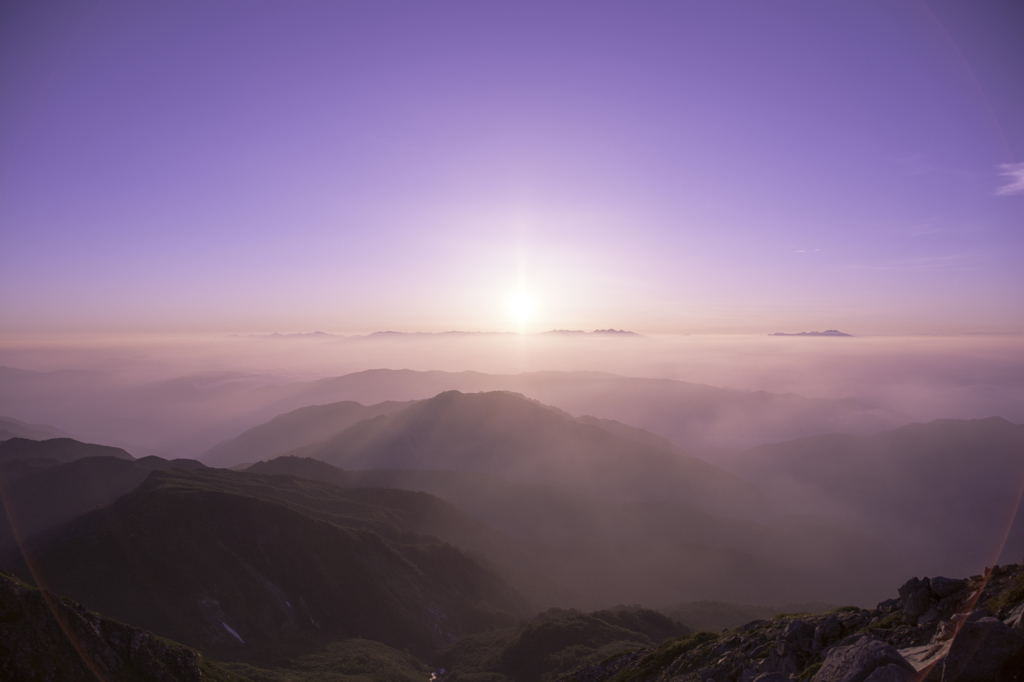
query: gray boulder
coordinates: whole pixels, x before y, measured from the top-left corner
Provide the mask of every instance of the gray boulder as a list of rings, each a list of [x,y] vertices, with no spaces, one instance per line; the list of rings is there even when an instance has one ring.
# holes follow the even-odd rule
[[[790,622],[786,627],[783,633],[783,637],[788,641],[795,642],[803,640],[809,641],[814,636],[815,626],[803,620],[796,619]]]
[[[965,622],[955,636],[943,664],[942,682],[1008,682],[1015,679],[1015,674],[1024,669],[1024,638],[996,618],[985,617],[978,620]]]
[[[829,615],[816,626],[813,637],[819,645],[826,644],[830,644],[842,636],[842,628],[836,615]]]
[[[790,682],[793,678],[787,674],[779,672],[770,672],[757,675],[752,682]]]
[[[940,600],[953,595],[959,592],[967,586],[968,581],[960,579],[951,579],[940,576],[930,579],[930,588],[933,594]]]
[[[977,608],[967,614],[966,619],[969,622],[975,622],[984,618],[988,618],[993,616],[992,612],[984,608]]]
[[[903,605],[904,613],[916,623],[916,618],[928,611],[931,602],[932,594],[930,586],[930,580],[926,578],[920,580],[915,577],[909,580],[899,588],[899,595]]]
[[[822,666],[814,676],[811,682],[864,682],[880,668],[895,666],[913,674],[914,669],[899,653],[894,647],[884,642],[867,637],[863,637],[851,645],[832,648]],[[882,679],[891,679],[881,677],[871,682],[878,682]],[[879,675],[890,674],[885,671]]]

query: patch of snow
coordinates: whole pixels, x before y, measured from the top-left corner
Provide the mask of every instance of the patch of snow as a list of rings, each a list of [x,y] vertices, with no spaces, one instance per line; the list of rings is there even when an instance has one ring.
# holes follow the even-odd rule
[[[244,641],[236,631],[226,624],[228,623],[222,621],[222,624],[225,629],[236,638],[238,639],[240,643],[244,644]]]

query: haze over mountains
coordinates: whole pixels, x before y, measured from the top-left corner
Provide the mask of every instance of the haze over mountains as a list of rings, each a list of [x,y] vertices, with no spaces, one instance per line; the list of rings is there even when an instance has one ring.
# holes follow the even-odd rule
[[[510,392],[466,393],[448,391],[394,413],[358,423],[322,443],[294,452],[329,462],[346,469],[388,468],[399,469],[439,469],[497,474],[514,481],[541,483],[617,499],[684,500],[703,508],[732,509],[738,514],[751,513],[764,503],[757,488],[703,461],[623,438],[597,426],[576,421],[572,417]]]
[[[1024,514],[1019,507],[1024,486],[1024,426],[995,417],[981,420],[938,420],[925,424],[914,424],[870,436],[831,434],[759,446],[736,457],[729,468],[749,480],[755,480],[770,498],[782,501],[792,512],[820,514],[868,531],[880,529],[903,545],[907,556],[916,556],[914,571],[927,566],[951,574],[966,574],[983,556],[988,563],[1006,563],[1024,555]]]
[[[1024,553],[1024,526],[1013,495],[1024,487],[1020,426],[1006,417],[914,423],[919,396],[935,402],[934,392],[888,366],[880,390],[790,392],[725,388],[702,382],[588,371],[495,372],[373,369],[301,376],[281,371],[195,367],[195,371],[128,372],[117,362],[83,367],[42,370],[0,369],[0,411],[5,437],[0,444],[0,490],[6,504],[0,530],[0,566],[103,615],[171,639],[217,661],[216,674],[277,682],[302,674],[311,682],[342,669],[384,681],[421,679],[425,662],[500,682],[543,682],[580,665],[596,665],[628,647],[650,647],[690,623],[730,627],[796,603],[815,610],[846,602],[871,606],[914,573],[965,575]],[[948,380],[947,405],[969,392],[970,414],[997,402],[1012,417],[1015,377],[983,374]],[[388,335],[359,340],[366,348],[405,347],[407,353],[445,342],[463,350],[494,348],[488,336]],[[616,335],[545,334],[547,348],[622,351]],[[319,353],[337,341],[319,336],[229,341]],[[764,339],[802,353],[818,344],[872,344],[870,338]],[[868,377],[882,376],[882,364],[857,366]],[[654,348],[657,339],[630,336],[627,343]]]
[[[542,372],[517,375],[373,370],[309,382],[281,383],[268,375],[237,373],[210,373],[127,387],[115,375],[79,371],[33,372],[0,367],[0,414],[15,414],[28,419],[66,424],[82,433],[104,433],[111,444],[135,443],[139,453],[195,457],[216,443],[281,414],[301,407],[353,400],[363,405],[426,399],[446,390],[473,392],[496,390],[514,391],[577,415],[612,419],[653,432],[688,450],[735,447],[818,433],[841,431],[858,433],[871,432],[910,421],[905,416],[853,400],[808,399],[795,395],[738,391],[675,381],[628,378],[590,372]]]
[[[279,381],[269,374],[221,373],[135,384],[104,373],[4,371],[4,405],[22,411],[5,423],[38,440],[17,436],[0,441],[0,486],[6,509],[0,529],[0,566],[112,618],[155,633],[225,662],[217,674],[287,680],[296,670],[389,669],[402,680],[426,660],[497,680],[537,681],[688,630],[629,603],[719,623],[760,608],[741,604],[874,603],[914,571],[963,575],[1024,552],[1024,525],[1015,505],[1024,484],[1024,427],[999,417],[905,425],[906,416],[853,399],[813,399],[791,394],[741,391],[671,380],[622,377],[600,372],[539,372],[505,375],[464,372],[370,370],[310,381]],[[181,452],[208,441],[198,459],[160,457],[72,439],[38,416],[99,414],[120,438],[168,434]],[[22,421],[27,407],[40,413]]]
[[[994,336],[890,338],[678,337],[598,337],[550,336],[519,339],[512,337],[380,338],[345,345],[329,339],[204,339],[101,340],[49,345],[7,343],[0,371],[0,414],[28,424],[49,424],[86,441],[126,448],[137,456],[198,457],[221,441],[296,408],[350,400],[364,404],[429,398],[446,389],[467,392],[509,389],[571,413],[611,419],[658,434],[691,453],[706,457],[767,442],[835,432],[864,434],[937,418],[981,418],[998,415],[1016,423],[1024,422],[1024,365],[1015,338]],[[375,376],[361,373],[380,367],[411,368],[412,372]]]
[[[9,417],[0,417],[0,441],[16,437],[37,440],[43,440],[51,438],[73,437],[72,435],[58,428],[42,424],[28,424]]]
[[[343,401],[324,405],[313,405],[295,410],[276,417],[265,423],[247,430],[235,438],[223,441],[205,453],[202,457],[212,465],[225,467],[268,458],[296,448],[326,440],[347,428],[365,419],[388,414],[406,407],[408,403],[386,401],[369,407],[353,401]]]

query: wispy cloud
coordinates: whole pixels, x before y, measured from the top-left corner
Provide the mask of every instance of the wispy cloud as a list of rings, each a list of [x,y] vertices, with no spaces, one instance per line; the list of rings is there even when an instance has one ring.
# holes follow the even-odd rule
[[[996,190],[996,194],[1003,196],[1024,193],[1024,163],[1018,163],[1014,164],[1002,164],[998,167],[1001,169],[1000,175],[1010,178],[1010,181]]]

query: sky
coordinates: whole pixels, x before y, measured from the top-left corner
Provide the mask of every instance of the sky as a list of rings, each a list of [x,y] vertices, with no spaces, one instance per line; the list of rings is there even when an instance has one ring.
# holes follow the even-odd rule
[[[76,2],[7,2],[0,9],[0,334],[336,332],[625,328],[648,334],[789,332],[833,328],[857,334],[1024,333],[1024,4],[1008,1],[541,2],[461,1],[371,2]]]

